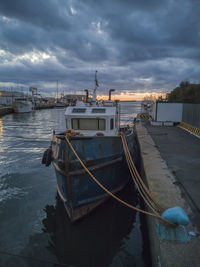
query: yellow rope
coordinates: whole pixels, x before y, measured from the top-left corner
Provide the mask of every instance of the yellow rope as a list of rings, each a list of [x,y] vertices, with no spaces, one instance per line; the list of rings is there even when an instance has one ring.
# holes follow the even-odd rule
[[[152,206],[151,210],[160,212],[160,213],[164,211],[164,208],[160,206],[160,204],[156,201],[151,192],[144,183],[136,168],[129,150],[124,133],[120,133],[122,140],[122,142],[126,158],[132,178],[137,187],[139,192],[143,191],[142,192],[144,193],[140,193],[143,198],[143,199],[148,206],[149,206],[148,203]]]
[[[134,210],[145,214],[148,215],[155,217],[159,219],[164,223],[172,227],[176,227],[177,225],[168,221],[167,220],[163,218],[159,215],[155,213],[151,213],[140,209],[120,199],[111,192],[100,183],[93,175],[85,165],[76,152],[69,140],[67,135],[65,135],[65,138],[69,146],[79,161],[82,166],[85,170],[96,183],[109,195],[116,200],[121,203],[130,208]]]
[[[153,212],[157,213],[157,212],[151,200],[147,194],[146,193],[144,187],[143,188],[138,180],[138,178],[135,173],[131,165],[131,160],[133,159],[130,159],[128,153],[125,151],[125,155],[127,162],[131,175],[132,178],[135,184],[138,191],[142,197],[146,204]],[[124,141],[122,138],[122,140],[124,146]],[[125,150],[125,146],[124,149]]]

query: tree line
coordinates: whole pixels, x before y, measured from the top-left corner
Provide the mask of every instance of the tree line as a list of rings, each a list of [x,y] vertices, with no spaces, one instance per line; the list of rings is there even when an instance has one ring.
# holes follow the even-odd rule
[[[200,103],[200,84],[195,84],[191,83],[188,81],[182,81],[178,87],[174,88],[171,92],[166,95],[166,97],[165,101],[170,102],[174,102],[191,103],[196,103],[194,104]]]

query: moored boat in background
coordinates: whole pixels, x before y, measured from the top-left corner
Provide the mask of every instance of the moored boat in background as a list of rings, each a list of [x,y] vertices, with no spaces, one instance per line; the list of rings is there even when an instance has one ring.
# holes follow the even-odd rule
[[[151,100],[143,100],[141,103],[141,110],[140,114],[149,114],[152,110],[154,102]]]
[[[19,113],[24,113],[31,112],[32,110],[33,104],[32,106],[32,101],[26,98],[15,98],[14,103],[13,101],[13,106],[14,112]]]
[[[67,106],[65,103],[61,102],[56,102],[54,106],[54,108],[63,108]]]

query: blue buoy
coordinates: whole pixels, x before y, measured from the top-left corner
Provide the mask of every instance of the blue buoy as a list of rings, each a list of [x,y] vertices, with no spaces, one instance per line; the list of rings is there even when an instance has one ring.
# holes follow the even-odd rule
[[[170,208],[164,211],[161,216],[162,217],[171,222],[175,223],[179,225],[185,225],[189,224],[189,219],[186,213],[181,207],[177,206],[176,207]]]
[[[167,226],[161,223],[156,226],[156,230],[160,240],[178,241],[183,242],[187,242],[191,239],[190,238],[184,226],[188,224],[189,223],[189,219],[187,215],[184,210],[180,207],[176,206],[177,207],[170,208],[164,211],[161,216],[167,220],[173,223],[176,223],[178,226],[174,228],[170,227]]]

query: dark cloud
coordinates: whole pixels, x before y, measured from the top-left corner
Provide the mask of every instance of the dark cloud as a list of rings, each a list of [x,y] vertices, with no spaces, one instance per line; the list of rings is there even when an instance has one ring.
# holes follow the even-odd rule
[[[93,88],[94,72],[98,68],[102,94],[105,88],[114,88],[118,90],[151,91],[161,90],[166,91],[172,89],[182,80],[189,80],[193,82],[199,82],[200,40],[200,22],[199,17],[200,5],[199,1],[191,0],[155,0],[151,1],[143,0],[128,1],[117,0],[103,1],[84,0],[50,0],[46,1],[38,0],[31,1],[21,0],[14,1],[10,0],[0,0],[0,66],[1,86],[5,82],[10,82],[14,85],[20,82],[27,86],[35,84],[43,91],[50,92],[54,90],[56,80],[58,79],[61,87],[66,90],[74,90],[88,88]]]
[[[13,1],[11,0],[2,0],[0,3],[0,13],[4,16],[10,18],[14,18],[25,23],[37,25],[45,28],[48,30],[53,28],[54,29],[61,28],[65,29],[70,27],[70,23],[68,17],[70,12],[61,4],[65,1],[60,1],[48,0],[48,2],[39,0],[30,1],[22,0]]]

